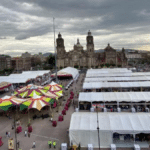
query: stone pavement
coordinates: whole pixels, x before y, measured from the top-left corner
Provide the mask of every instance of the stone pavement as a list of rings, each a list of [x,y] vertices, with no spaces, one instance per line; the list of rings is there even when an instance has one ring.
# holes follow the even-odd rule
[[[20,142],[20,148],[22,148],[22,150],[30,150],[34,141],[36,142],[36,148],[33,149],[38,150],[47,150],[49,149],[48,145],[48,141],[50,138],[53,142],[54,141],[53,138],[56,138],[56,142],[57,144],[56,149],[60,149],[60,143],[68,143],[69,145],[69,137],[67,133],[67,131],[68,127],[69,129],[71,116],[74,111],[74,106],[71,104],[68,111],[67,111],[65,116],[64,117],[64,121],[60,122],[57,121],[57,127],[52,127],[52,123],[48,120],[51,118],[46,118],[42,120],[42,118],[31,120],[31,124],[33,128],[33,131],[30,137],[25,137],[24,135],[24,131],[27,130],[27,122],[28,114],[20,114],[22,125],[22,129],[23,129],[21,133],[17,134],[17,138]],[[11,128],[12,125],[14,120],[12,119],[8,119],[8,118],[4,116],[0,116],[0,136],[2,136],[2,140],[4,143],[4,144],[1,148],[0,146],[0,150],[7,150],[8,148],[8,139],[5,134],[6,132],[7,131],[11,133],[11,138],[12,136],[14,140],[15,138],[15,132]],[[86,74],[80,74],[79,78],[77,83],[73,83],[73,87],[72,85],[67,91],[64,92],[70,93],[70,90],[73,89],[73,91],[75,94],[76,99],[74,99],[76,107],[78,106],[78,101],[77,97],[76,97],[78,92],[81,91],[81,85],[82,87],[81,81],[85,75]],[[59,112],[60,114],[64,106],[61,106],[58,113],[54,108],[54,120],[58,120]],[[64,96],[63,100],[64,98],[66,101],[69,96],[68,94],[68,96]],[[67,102],[65,101],[64,100],[62,105],[63,105]],[[32,117],[33,115],[30,111],[30,116]],[[42,110],[41,115],[43,111],[44,112],[46,113],[47,111]],[[13,112],[11,115],[12,115],[13,118]],[[54,149],[53,147],[50,149]]]

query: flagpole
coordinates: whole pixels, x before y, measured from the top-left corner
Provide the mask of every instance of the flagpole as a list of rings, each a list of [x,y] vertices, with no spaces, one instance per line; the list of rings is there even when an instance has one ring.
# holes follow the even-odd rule
[[[55,70],[56,74],[55,72],[56,77],[55,75],[56,81],[57,84],[59,82],[57,76],[57,59],[56,52],[57,54],[56,50],[55,37],[55,21],[54,23],[55,19],[53,16],[53,24],[54,38],[54,46],[55,60]]]

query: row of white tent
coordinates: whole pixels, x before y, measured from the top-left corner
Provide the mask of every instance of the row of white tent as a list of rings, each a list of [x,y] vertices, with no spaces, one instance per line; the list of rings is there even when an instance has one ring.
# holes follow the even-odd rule
[[[123,73],[100,73],[96,72],[94,73],[87,73],[86,76],[87,78],[91,78],[94,77],[92,78],[97,77],[129,77],[144,76],[150,76],[150,72],[137,72],[131,73],[127,72]]]
[[[37,71],[25,71],[20,74],[11,74],[8,76],[0,76],[0,84],[2,82],[17,83],[26,83],[28,80],[38,78],[36,77],[43,76],[45,74],[51,73],[50,72],[50,70],[41,70]]]
[[[81,102],[102,102],[100,101],[105,102],[113,102],[111,101],[120,102],[142,102],[142,101],[146,102],[150,102],[150,92],[81,92],[79,93],[79,97],[78,101]]]
[[[101,82],[106,81],[127,81],[125,82],[132,81],[150,81],[150,76],[139,76],[135,77],[105,77],[91,78],[85,78],[84,82],[100,82],[103,81]]]
[[[99,123],[98,121],[99,126],[100,138],[100,147],[103,148],[110,148],[110,146],[113,142],[113,133],[126,134],[133,134],[133,135],[141,133],[150,133],[150,113],[98,113],[98,117]],[[69,131],[70,142],[71,140],[75,145],[79,145],[80,142],[81,147],[87,147],[88,143],[92,143],[94,148],[98,148],[98,143],[97,122],[97,113],[95,112],[76,112],[72,114]]]
[[[144,87],[150,87],[150,81],[143,81],[139,82],[84,82],[83,87],[83,89],[94,89],[109,88],[135,88],[139,87],[137,88]]]
[[[128,68],[111,68],[113,69],[109,68],[103,68],[101,69],[89,69],[87,70],[87,74],[92,74],[90,73],[94,74],[99,73],[97,74],[101,73],[99,74],[113,73],[132,73],[132,71],[127,69]]]

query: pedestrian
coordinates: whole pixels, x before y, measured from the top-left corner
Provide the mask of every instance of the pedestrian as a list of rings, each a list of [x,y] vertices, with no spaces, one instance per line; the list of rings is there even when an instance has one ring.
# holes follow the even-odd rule
[[[6,130],[6,137],[8,137],[8,132]]]
[[[34,140],[32,148],[33,148],[37,147],[34,145],[36,144]]]
[[[27,135],[27,131],[25,129],[24,135],[25,133],[25,138]]]
[[[48,142],[49,148],[50,150],[52,143],[53,142],[49,140]]]
[[[8,136],[10,139],[11,134],[10,136],[10,132],[8,132]]]
[[[54,140],[53,145],[55,149],[56,147],[56,142]]]
[[[28,132],[28,137],[30,137],[30,132]]]
[[[14,125],[12,125],[12,131],[14,129]]]
[[[18,140],[17,145],[18,149],[20,146],[20,142]]]

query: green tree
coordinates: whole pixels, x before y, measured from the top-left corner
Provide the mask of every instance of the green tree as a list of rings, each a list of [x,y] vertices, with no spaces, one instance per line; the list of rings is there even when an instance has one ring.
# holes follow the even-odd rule
[[[55,56],[51,54],[47,57],[47,63],[51,65],[53,69],[55,66]]]

